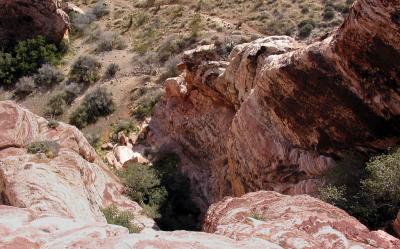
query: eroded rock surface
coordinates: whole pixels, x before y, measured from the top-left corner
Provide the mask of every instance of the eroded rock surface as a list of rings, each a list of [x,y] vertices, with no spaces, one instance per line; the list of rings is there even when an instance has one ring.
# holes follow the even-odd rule
[[[354,5],[343,25],[333,35],[305,47],[288,37],[269,37],[235,47],[227,62],[220,59],[217,47],[205,46],[185,53],[183,57],[183,75],[166,81],[166,95],[157,106],[150,127],[149,141],[158,148],[176,151],[182,157],[182,169],[192,180],[192,185],[205,207],[227,195],[240,196],[247,192],[263,189],[291,194],[314,193],[319,178],[333,163],[333,159],[339,158],[350,151],[356,151],[365,154],[378,153],[398,143],[400,104],[399,86],[400,80],[400,2],[396,0],[359,0]]]
[[[134,212],[138,226],[154,226],[154,221],[142,215],[142,208],[136,203],[123,196],[123,186],[104,164],[79,130],[72,126],[62,123],[55,128],[48,128],[48,121],[35,115],[11,101],[2,101],[0,107],[0,204],[30,209],[44,212],[49,211],[64,216],[83,219],[87,221],[105,222],[105,220],[100,209],[114,204],[122,209]],[[53,141],[59,145],[59,152],[52,159],[43,154],[31,154],[27,152],[27,145],[37,141]]]
[[[4,45],[12,45],[17,41],[35,37],[36,36],[41,35],[58,44],[62,39],[68,35],[69,23],[69,17],[62,9],[62,1],[58,0],[0,0],[0,42]]]
[[[147,230],[143,231],[139,234],[128,234],[128,230],[122,227],[103,223],[97,223],[82,219],[74,219],[53,214],[49,211],[41,212],[29,209],[18,208],[0,205],[0,248],[5,249],[59,249],[63,248],[74,249],[129,249],[133,248],[138,249],[163,249],[168,248],[185,249],[189,248],[198,249],[223,249],[227,248],[238,249],[264,249],[266,248],[277,249],[282,247],[269,242],[257,239],[249,239],[238,242],[220,235],[182,231],[174,232],[162,232],[151,230]]]
[[[302,248],[337,249],[354,248],[400,248],[400,241],[383,231],[370,231],[365,226],[342,210],[307,195],[289,196],[269,191],[260,191],[247,194],[239,198],[226,198],[222,201],[211,206],[207,213],[203,230],[207,232],[223,235],[239,241],[250,238],[257,238],[269,241],[285,248],[297,249]]]

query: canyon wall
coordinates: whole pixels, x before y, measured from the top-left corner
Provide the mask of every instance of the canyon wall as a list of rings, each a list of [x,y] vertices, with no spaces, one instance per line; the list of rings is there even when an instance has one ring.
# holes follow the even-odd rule
[[[176,151],[182,157],[182,169],[192,180],[192,185],[199,197],[197,201],[205,207],[227,195],[240,196],[251,191],[272,190],[287,194],[314,193],[321,175],[339,158],[352,151],[366,155],[381,152],[398,143],[400,104],[399,88],[400,74],[400,2],[396,0],[358,0],[353,6],[344,23],[331,36],[307,46],[298,43],[289,37],[279,36],[268,37],[234,47],[227,61],[221,60],[220,49],[214,45],[204,46],[185,53],[179,66],[183,71],[182,75],[165,81],[166,94],[157,106],[150,127],[149,141],[156,149]]]

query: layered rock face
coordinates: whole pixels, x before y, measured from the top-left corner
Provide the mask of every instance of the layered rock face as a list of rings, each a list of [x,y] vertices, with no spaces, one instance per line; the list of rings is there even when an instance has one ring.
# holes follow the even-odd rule
[[[168,248],[185,249],[189,248],[198,249],[223,249],[227,248],[236,249],[296,249],[305,248],[309,249],[380,248],[394,249],[400,247],[400,241],[382,231],[371,232],[364,226],[341,210],[308,196],[303,195],[294,197],[263,191],[248,194],[240,198],[225,198],[222,202],[212,205],[207,214],[204,226],[205,232],[189,232],[185,231],[163,232],[146,229],[139,234],[128,234],[127,228],[96,222],[92,222],[85,219],[75,219],[55,214],[50,211],[43,212],[35,210],[0,205],[0,249],[52,249],[56,248],[81,249],[110,249],[146,248],[163,249]]]
[[[344,24],[333,35],[306,47],[288,37],[269,37],[235,47],[227,62],[220,59],[217,46],[207,46],[185,53],[182,59],[183,75],[166,81],[166,95],[158,105],[151,123],[149,141],[157,147],[178,152],[183,160],[182,168],[192,180],[193,187],[201,197],[205,206],[231,194],[239,196],[247,192],[265,189],[290,194],[313,193],[319,178],[333,164],[333,160],[353,151],[365,154],[382,151],[398,143],[400,103],[399,89],[400,77],[400,2],[395,0],[359,0],[354,5]]]
[[[68,35],[69,23],[69,17],[62,9],[62,1],[58,0],[0,0],[0,40],[2,45],[12,45],[17,41],[35,37],[36,36],[40,35],[44,36],[53,42],[58,43],[66,36]]]
[[[29,209],[25,209],[5,206],[0,206],[0,248],[5,249],[59,249],[63,248],[74,249],[129,249],[133,248],[138,249],[163,249],[168,248],[185,249],[189,248],[198,249],[223,249],[227,248],[238,249],[263,249],[267,248],[276,249],[281,248],[275,244],[257,239],[249,239],[238,242],[220,235],[182,231],[176,232],[162,232],[151,230],[146,230],[139,234],[128,234],[128,230],[123,227],[101,223],[90,222],[84,219],[75,219],[54,215],[49,212],[40,212]]]
[[[29,208],[36,211],[49,212],[63,216],[83,219],[92,222],[104,222],[105,218],[99,209],[114,204],[124,210],[129,210],[135,214],[137,225],[144,227],[154,227],[154,221],[142,215],[142,207],[122,195],[123,187],[118,180],[107,168],[79,130],[72,126],[61,123],[55,128],[48,128],[48,121],[35,115],[11,101],[2,101],[0,107],[0,204],[24,208]],[[51,141],[59,145],[59,153],[52,158],[48,158],[45,154],[29,154],[26,149],[32,142]]]
[[[335,249],[354,248],[400,248],[400,241],[386,233],[382,231],[370,231],[362,224],[342,210],[307,195],[287,196],[275,192],[262,191],[247,194],[239,198],[226,198],[222,201],[211,206],[207,213],[203,229],[207,232],[223,235],[239,241],[250,238],[256,238],[269,241],[282,247],[295,249],[304,248]]]

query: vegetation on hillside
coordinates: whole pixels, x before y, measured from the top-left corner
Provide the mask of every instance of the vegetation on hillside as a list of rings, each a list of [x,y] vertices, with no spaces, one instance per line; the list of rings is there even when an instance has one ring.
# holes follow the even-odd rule
[[[353,156],[348,157],[338,162],[336,166],[326,175],[327,184],[320,189],[320,198],[325,201],[345,210],[365,224],[374,229],[385,227],[395,218],[400,208],[400,148],[389,153],[380,156],[372,157],[368,162],[364,163],[359,159]]]
[[[53,65],[58,64],[61,58],[61,54],[57,46],[46,41],[45,37],[39,36],[38,37],[18,42],[14,48],[1,52],[0,53],[0,86],[3,86],[15,84],[19,78],[36,73],[39,68],[45,63]]]
[[[179,161],[177,156],[173,154],[167,154],[160,158],[153,166],[128,162],[124,170],[117,173],[125,185],[128,196],[133,200],[137,202],[143,207],[147,214],[154,218],[159,226],[163,230],[199,230],[199,219],[200,211],[191,198],[190,184],[188,178],[179,171],[177,167]]]
[[[138,233],[142,230],[137,226],[133,224],[132,223],[132,222],[135,216],[130,212],[128,211],[120,211],[116,205],[111,205],[101,210],[106,219],[108,224],[113,224],[121,226],[128,228],[129,232],[132,233]]]

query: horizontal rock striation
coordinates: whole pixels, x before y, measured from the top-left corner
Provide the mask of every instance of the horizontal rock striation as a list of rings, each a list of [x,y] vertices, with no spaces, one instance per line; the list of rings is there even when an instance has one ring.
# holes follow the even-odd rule
[[[36,36],[41,35],[47,38],[52,42],[59,43],[62,39],[68,35],[69,23],[69,17],[62,9],[62,1],[58,0],[0,0],[0,38],[1,46],[12,46],[17,41],[35,37]]]
[[[104,164],[79,130],[72,126],[62,123],[55,128],[48,127],[48,121],[43,118],[37,116],[11,101],[1,101],[0,107],[0,204],[30,209],[43,212],[51,212],[63,216],[83,219],[87,221],[105,222],[105,218],[100,210],[104,207],[114,204],[125,210],[135,213],[137,226],[154,227],[154,221],[142,215],[142,208],[136,203],[123,196],[123,186]],[[58,153],[50,157],[42,153],[36,154],[27,153],[27,147],[35,141],[51,141],[59,146]]]
[[[207,232],[223,235],[239,241],[250,238],[256,238],[269,241],[288,249],[310,248],[329,249],[362,248],[400,248],[400,241],[383,231],[370,231],[365,226],[342,210],[316,199],[306,195],[289,196],[269,191],[260,191],[247,194],[239,198],[226,198],[222,201],[211,206],[207,213],[203,229]]]
[[[360,0],[355,3],[346,20],[338,30],[324,40],[305,46],[288,37],[268,37],[234,47],[227,61],[221,61],[218,46],[206,46],[184,53],[180,67],[183,71],[181,76],[166,81],[166,94],[156,108],[150,127],[149,141],[158,148],[176,151],[182,157],[182,169],[192,179],[193,187],[201,197],[201,201],[205,206],[231,194],[237,196],[262,189],[290,194],[313,193],[320,177],[339,158],[352,151],[367,155],[385,150],[398,142],[400,103],[399,87],[400,79],[400,2],[395,0]]]

